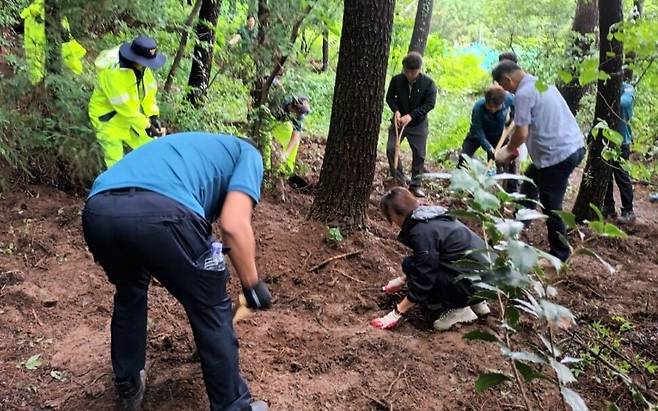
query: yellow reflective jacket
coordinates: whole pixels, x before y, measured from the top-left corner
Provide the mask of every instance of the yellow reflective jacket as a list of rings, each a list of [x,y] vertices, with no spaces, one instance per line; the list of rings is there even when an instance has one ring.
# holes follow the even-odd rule
[[[150,124],[150,116],[159,115],[159,108],[156,100],[157,84],[151,69],[145,68],[142,81],[138,86],[136,76],[133,70],[129,68],[121,68],[119,62],[119,46],[113,49],[103,51],[96,60],[97,76],[96,84],[89,103],[89,115],[92,123],[97,130],[102,127],[104,123],[112,119],[112,126],[124,129],[132,129],[139,134],[145,133]]]
[[[28,69],[29,77],[32,84],[37,84],[42,80],[45,74],[46,43],[45,20],[45,9],[43,0],[36,0],[21,12],[20,16],[24,21],[24,45]],[[76,74],[82,73],[83,66],[81,60],[87,52],[70,34],[70,29],[68,21],[65,16],[61,23],[69,38],[69,41],[62,43],[61,53],[64,65]]]
[[[82,58],[86,55],[87,51],[78,41],[74,39],[70,33],[70,28],[67,17],[62,17],[62,26],[67,34],[68,38],[68,41],[62,43],[61,48],[61,54],[64,65],[70,69],[74,74],[81,74],[83,70]]]

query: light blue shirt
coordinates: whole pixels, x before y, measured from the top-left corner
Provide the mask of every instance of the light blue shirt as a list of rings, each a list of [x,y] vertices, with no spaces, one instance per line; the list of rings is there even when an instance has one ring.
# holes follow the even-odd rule
[[[623,137],[623,144],[626,145],[631,144],[632,140],[632,130],[630,124],[633,114],[635,91],[634,87],[629,83],[623,81],[620,99],[620,117],[617,130]]]
[[[248,142],[234,136],[201,132],[190,132],[170,135],[150,142],[131,152],[109,169],[97,177],[92,187],[89,197],[107,190],[131,187],[140,188],[156,192],[177,201],[211,222],[218,218],[225,198],[228,192],[237,191],[247,194],[256,204],[259,200],[263,173],[262,157],[257,149]]]
[[[537,78],[526,73],[515,92],[515,114],[514,118],[516,126],[528,126],[529,133],[526,144],[533,163],[539,169],[554,165],[564,160],[584,145],[584,138],[573,115],[564,99],[555,86],[551,86],[544,92],[539,92],[535,86]]]

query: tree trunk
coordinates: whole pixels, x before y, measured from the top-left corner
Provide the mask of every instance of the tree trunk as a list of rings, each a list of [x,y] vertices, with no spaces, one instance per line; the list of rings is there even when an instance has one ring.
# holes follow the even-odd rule
[[[377,144],[382,116],[385,82],[394,10],[394,0],[351,0],[345,2],[343,20],[330,126],[318,190],[310,214],[311,218],[326,222],[333,221],[349,229],[365,227],[367,206],[373,182],[377,152]]]
[[[423,55],[427,43],[430,27],[433,9],[434,0],[418,0],[417,12],[416,15],[413,32],[409,47],[409,51],[416,51]]]
[[[258,44],[261,48],[265,43],[267,39],[267,29],[269,25],[269,21],[270,13],[267,0],[258,0]]]
[[[612,77],[606,81],[599,80],[597,86],[597,95],[595,111],[595,118],[606,121],[610,129],[616,129],[618,124],[620,111],[619,102],[622,78],[622,67],[623,45],[616,39],[607,40],[611,26],[622,21],[622,0],[599,0],[600,51],[599,56],[600,62],[599,69]],[[596,219],[596,214],[591,210],[589,203],[601,208],[611,175],[611,168],[601,156],[604,145],[604,134],[599,130],[593,130],[593,134],[589,144],[589,153],[579,192],[573,210],[578,221]],[[614,53],[614,58],[607,54]]]
[[[45,12],[46,53],[45,70],[45,74],[62,74],[61,45],[63,41],[63,32],[61,22],[61,16],[60,12],[61,4],[61,0],[46,0],[44,4]]]
[[[325,72],[328,70],[329,62],[329,31],[326,25],[323,29],[322,38],[322,63],[321,72]]]
[[[580,102],[586,91],[585,87],[581,86],[577,77],[576,63],[582,61],[590,52],[595,43],[592,34],[594,33],[598,23],[598,0],[578,0],[573,22],[572,27],[574,38],[574,42],[568,51],[568,60],[575,63],[570,69],[570,73],[574,78],[568,83],[557,86],[575,117],[580,107]]]
[[[258,101],[256,102],[256,106],[261,106],[267,102],[269,90],[275,78],[282,70],[288,58],[288,52],[280,56],[276,61],[273,69],[263,85]],[[310,13],[315,3],[313,4],[308,4],[302,12],[299,18],[293,25],[290,38],[290,44],[294,45],[299,35],[300,29],[304,20]]]
[[[188,83],[191,89],[187,97],[190,102],[196,107],[200,105],[206,94],[212,65],[216,26],[221,6],[221,0],[202,0],[199,17],[195,30],[199,43],[195,46],[193,55],[194,55]]]
[[[202,0],[196,0],[193,8],[185,23],[179,46],[166,80],[164,87],[164,92],[170,92],[174,77],[182,59],[187,43],[189,35],[189,31],[201,7]]]

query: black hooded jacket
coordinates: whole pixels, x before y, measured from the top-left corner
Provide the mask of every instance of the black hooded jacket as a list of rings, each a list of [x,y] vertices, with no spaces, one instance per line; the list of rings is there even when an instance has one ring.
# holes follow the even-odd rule
[[[481,249],[485,247],[485,242],[466,226],[448,214],[446,208],[435,206],[419,206],[405,219],[398,237],[400,242],[413,250],[411,260],[418,274],[407,278],[408,291],[407,298],[412,302],[418,304],[426,304],[434,288],[446,280],[446,275],[451,280],[464,272],[464,268],[458,266],[454,263],[463,259],[467,251],[475,249]]]

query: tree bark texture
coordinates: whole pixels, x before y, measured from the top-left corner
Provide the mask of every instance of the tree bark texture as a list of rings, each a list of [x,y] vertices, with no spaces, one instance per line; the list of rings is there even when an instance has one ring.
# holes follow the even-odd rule
[[[319,188],[310,213],[311,218],[326,222],[332,221],[348,229],[365,227],[366,211],[374,177],[378,137],[381,123],[386,72],[390,46],[394,7],[394,0],[345,0],[344,14],[329,133],[320,177]]]
[[[597,86],[597,94],[595,110],[595,118],[606,121],[610,129],[616,129],[619,121],[620,106],[619,102],[622,78],[622,65],[623,47],[621,43],[615,39],[608,40],[608,34],[613,25],[622,21],[622,0],[599,0],[600,49],[599,58],[599,69],[612,77],[607,80],[599,80]],[[596,214],[591,210],[589,203],[601,208],[611,175],[611,168],[601,155],[605,145],[605,138],[600,130],[593,130],[593,135],[590,140],[588,157],[580,188],[573,211],[578,221],[596,219]],[[612,57],[607,53],[615,53]]]
[[[327,27],[324,26],[322,36],[322,63],[321,72],[327,72],[329,65],[329,31]]]
[[[187,45],[189,34],[189,29],[194,22],[201,6],[202,0],[196,0],[193,8],[185,23],[181,37],[181,40],[175,57],[173,61],[164,86],[164,91],[169,92],[173,83],[173,79],[180,64]]]
[[[578,0],[573,22],[572,29],[574,36],[574,42],[568,51],[568,60],[575,62],[580,62],[589,54],[595,42],[591,34],[595,32],[598,24],[598,0]],[[571,67],[571,73],[574,77],[569,83],[560,85],[559,89],[574,116],[576,115],[580,107],[580,102],[586,91],[586,87],[580,85],[575,67]]]
[[[267,0],[258,0],[258,44],[261,48],[264,45],[267,39],[267,30],[269,23],[270,12]]]
[[[215,32],[221,6],[221,0],[202,0],[198,21],[195,30],[199,43],[195,46],[193,54],[193,60],[188,84],[191,88],[187,98],[194,106],[198,107],[206,95],[212,66],[214,43],[215,45]]]
[[[426,47],[430,29],[434,0],[418,0],[417,11],[412,35],[409,47],[409,52],[414,51],[423,54]]]
[[[61,0],[47,0],[44,2],[45,16],[46,53],[45,70],[46,75],[51,74],[62,74],[61,45],[63,41],[63,31],[61,23]]]

